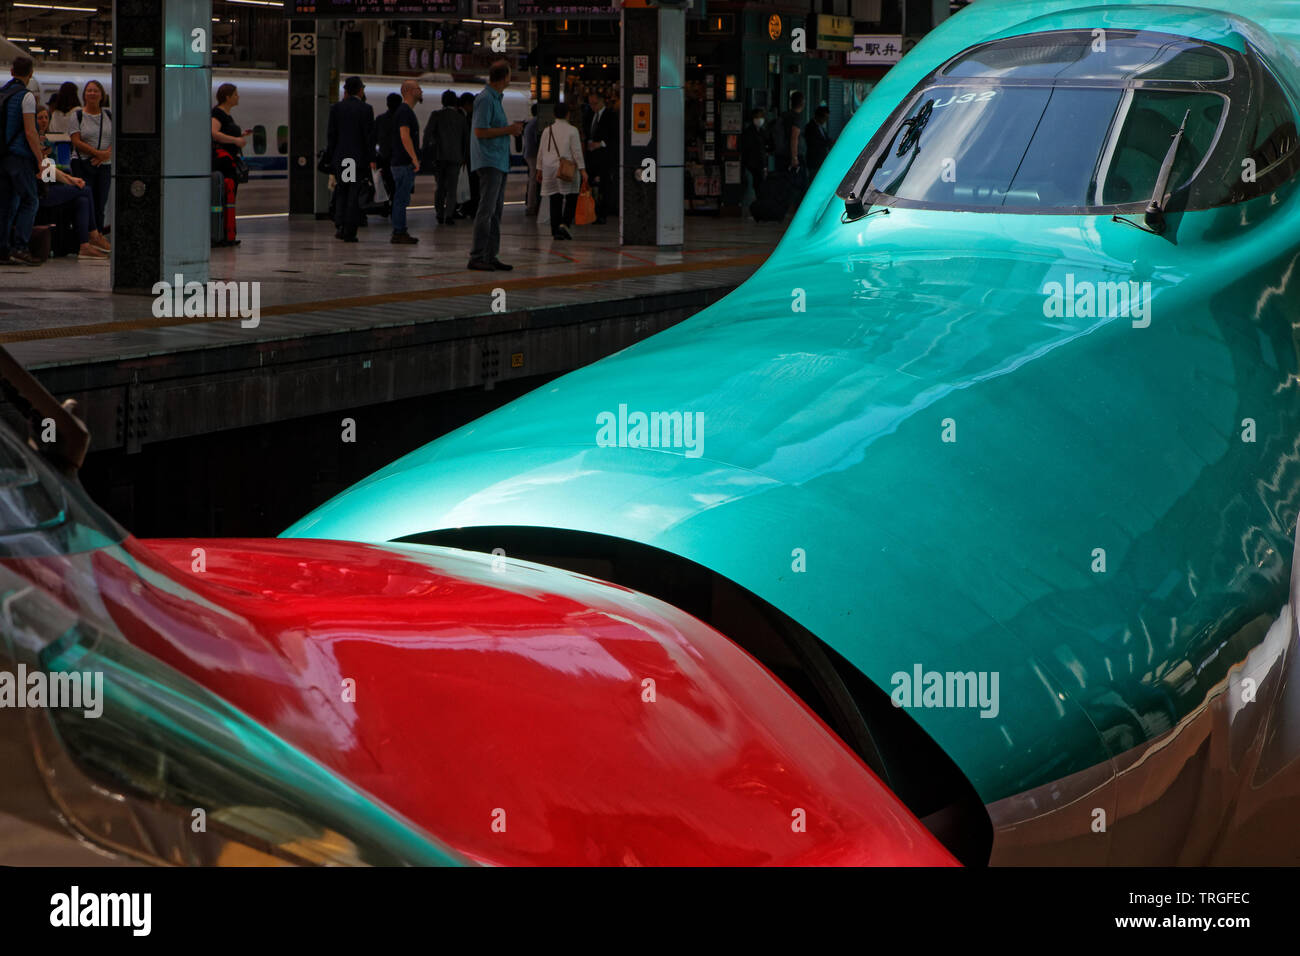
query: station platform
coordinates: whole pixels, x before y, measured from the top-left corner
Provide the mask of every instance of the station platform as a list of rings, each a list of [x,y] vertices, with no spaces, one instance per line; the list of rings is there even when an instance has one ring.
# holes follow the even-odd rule
[[[260,322],[246,329],[237,318],[154,316],[152,297],[111,293],[107,260],[54,259],[39,268],[6,268],[0,275],[0,342],[59,398],[75,397],[100,449],[177,438],[462,388],[571,370],[618,350],[697,312],[733,289],[759,266],[780,238],[781,226],[689,216],[682,251],[618,246],[618,222],[574,228],[574,241],[557,241],[520,204],[507,206],[502,223],[501,258],[516,267],[510,272],[477,272],[466,269],[472,228],[468,220],[438,227],[432,208],[411,211],[409,227],[419,245],[392,245],[388,220],[372,216],[354,245],[333,239],[333,223],[280,216],[240,219],[240,247],[212,249],[210,279],[259,282]]]

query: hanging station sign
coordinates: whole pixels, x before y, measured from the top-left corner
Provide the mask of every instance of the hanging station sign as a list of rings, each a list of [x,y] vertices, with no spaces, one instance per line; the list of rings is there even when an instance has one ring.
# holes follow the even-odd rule
[[[531,19],[546,19],[550,20],[567,18],[586,19],[619,19],[620,11],[613,0],[506,0],[506,19],[512,20]]]
[[[467,18],[471,11],[470,0],[284,0],[284,14],[289,17],[345,18],[349,19],[372,18],[427,17],[436,18]]]
[[[859,35],[853,37],[852,49],[846,52],[845,61],[847,65],[893,65],[900,61],[903,51],[903,39],[901,35]]]

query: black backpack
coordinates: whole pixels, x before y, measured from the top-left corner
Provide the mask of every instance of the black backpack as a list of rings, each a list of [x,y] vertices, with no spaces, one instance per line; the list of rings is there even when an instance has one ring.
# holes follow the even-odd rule
[[[21,95],[30,92],[23,83],[13,82],[0,89],[0,137],[3,137],[3,132],[7,128],[9,104],[14,95]],[[24,125],[21,121],[20,113],[20,121],[13,137],[0,141],[0,159],[9,154],[13,144],[19,140],[24,134]]]

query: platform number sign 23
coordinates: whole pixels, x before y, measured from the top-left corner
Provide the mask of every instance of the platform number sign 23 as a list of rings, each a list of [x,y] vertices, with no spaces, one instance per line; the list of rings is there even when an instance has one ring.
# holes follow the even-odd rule
[[[301,33],[291,32],[289,36],[289,49],[290,55],[307,55],[314,56],[316,52],[315,33]]]

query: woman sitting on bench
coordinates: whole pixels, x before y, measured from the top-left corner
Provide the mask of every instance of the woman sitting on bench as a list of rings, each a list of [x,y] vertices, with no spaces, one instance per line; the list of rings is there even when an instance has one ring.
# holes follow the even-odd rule
[[[108,259],[108,242],[97,230],[91,228],[94,205],[94,197],[84,181],[55,166],[54,171],[55,182],[47,182],[42,178],[39,209],[53,211],[70,204],[69,210],[72,216],[79,244],[78,257]],[[52,157],[53,149],[46,137],[51,116],[47,107],[39,106],[36,115],[36,122],[44,157]]]

